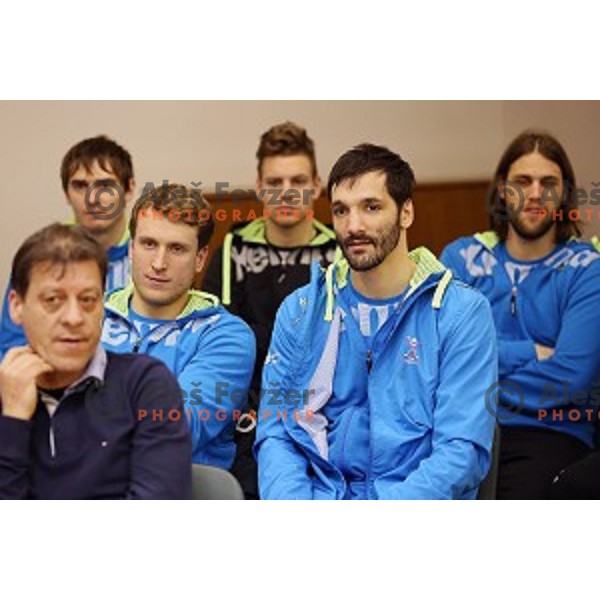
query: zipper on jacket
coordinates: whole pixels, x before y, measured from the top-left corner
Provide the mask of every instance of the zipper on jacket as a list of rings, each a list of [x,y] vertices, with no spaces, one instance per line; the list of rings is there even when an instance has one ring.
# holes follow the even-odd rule
[[[277,254],[279,261],[280,274],[277,279],[277,284],[282,284],[287,277],[288,273],[287,272],[289,253],[289,251],[284,251],[283,256],[280,252],[279,249],[275,249],[275,253]]]
[[[56,458],[56,453],[55,442],[54,433],[52,423],[52,417],[50,418],[49,435],[49,439],[50,453],[52,458]]]
[[[279,275],[277,280],[277,284],[281,284],[286,279],[287,275],[287,264],[282,264],[280,270],[281,271]]]
[[[144,339],[152,334],[155,330],[152,329],[148,332],[147,332],[145,336],[140,336],[140,334],[134,326],[134,328],[138,336],[136,341],[133,345],[131,351],[133,353],[138,353],[140,350],[141,345]]]
[[[54,416],[60,405],[60,402],[56,399],[44,393],[40,398],[40,402],[43,402],[48,413],[49,421],[48,439],[49,443],[49,449],[51,458],[56,458],[56,448],[54,431],[53,426],[53,422]]]
[[[136,341],[131,348],[130,352],[135,353],[139,353],[142,343],[148,338],[159,330],[165,329],[167,333],[170,333],[174,328],[181,329],[180,325],[178,324],[174,326],[171,324],[164,324],[160,325],[155,328],[148,331],[145,335],[141,336],[139,332],[135,326],[127,318],[122,315],[118,316],[125,322],[128,327],[132,327],[138,336]],[[161,339],[166,335],[163,332],[160,339]]]
[[[516,269],[515,271],[514,278],[514,282],[511,291],[511,299],[510,306],[512,315],[515,316],[517,311],[517,297],[519,273]]]
[[[368,373],[370,373],[372,368],[373,362],[372,355],[372,351],[373,350],[369,349],[366,354],[366,361],[367,369]]]

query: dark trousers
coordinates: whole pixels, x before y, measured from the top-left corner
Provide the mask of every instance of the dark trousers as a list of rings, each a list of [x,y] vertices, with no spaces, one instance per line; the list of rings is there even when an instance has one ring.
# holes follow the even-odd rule
[[[246,500],[259,500],[257,469],[257,465],[252,453],[252,449],[256,436],[256,428],[251,431],[246,433],[236,431],[235,435],[236,445],[236,456],[230,471],[238,480],[243,490]]]
[[[594,452],[581,459],[571,464],[561,471],[551,486],[552,498],[557,499],[600,499],[600,452]]]
[[[585,444],[573,436],[546,429],[527,427],[511,427],[503,426],[501,430],[500,457],[497,494],[497,499],[550,499],[556,497],[552,488],[553,481],[563,469],[587,456],[592,451]]]

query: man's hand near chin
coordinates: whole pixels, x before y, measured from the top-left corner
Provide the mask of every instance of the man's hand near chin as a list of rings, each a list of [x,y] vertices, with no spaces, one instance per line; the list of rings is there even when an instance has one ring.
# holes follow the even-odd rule
[[[37,401],[37,393],[36,380],[41,375],[55,370],[28,346],[11,348],[6,354],[0,366],[0,392],[2,415],[8,417],[24,420],[30,420],[35,412]]]

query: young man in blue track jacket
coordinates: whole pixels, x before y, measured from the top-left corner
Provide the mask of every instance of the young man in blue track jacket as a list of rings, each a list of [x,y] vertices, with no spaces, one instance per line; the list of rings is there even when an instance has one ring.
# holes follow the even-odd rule
[[[593,383],[600,373],[600,260],[600,255],[592,244],[576,239],[580,234],[579,223],[570,220],[570,211],[578,207],[574,172],[565,150],[555,138],[543,132],[528,131],[517,137],[503,154],[494,177],[493,231],[459,239],[444,249],[441,260],[457,277],[482,291],[491,302],[498,338],[500,391],[497,400],[501,434],[498,498],[541,499],[555,496],[553,481],[569,464],[585,457],[593,446],[594,429],[600,397]]]
[[[151,418],[156,414],[182,412],[183,404],[175,378],[160,361],[144,356],[107,353],[99,343],[103,316],[103,291],[107,268],[105,250],[82,228],[58,224],[47,227],[29,237],[15,255],[11,274],[10,311],[15,323],[22,325],[27,337],[27,345],[11,348],[0,364],[0,499],[188,499],[191,494],[191,440],[187,425],[183,420]]]
[[[324,271],[314,265],[311,283],[290,295],[279,310],[263,376],[263,388],[283,388],[284,406],[270,406],[268,399],[261,402],[256,446],[262,499],[398,499],[473,498],[490,465],[494,419],[486,409],[486,390],[496,382],[497,356],[491,312],[484,295],[455,280],[425,247],[408,253],[407,229],[412,225],[414,177],[410,166],[397,155],[383,147],[363,143],[343,155],[334,166],[327,183],[336,235],[345,257]],[[296,397],[295,413],[290,410]]]
[[[106,289],[110,290],[124,286],[129,278],[128,243],[128,232],[125,206],[133,197],[135,185],[131,155],[124,148],[105,136],[99,136],[81,141],[71,148],[63,158],[60,175],[65,197],[73,212],[74,223],[78,224],[95,238],[107,252],[108,268],[106,279]],[[6,291],[3,305],[0,335],[0,360],[9,348],[24,345],[26,341],[23,329],[12,321],[9,312],[8,296],[10,291],[10,286]]]
[[[190,190],[180,185],[172,184],[144,194],[134,205],[130,222],[132,274],[132,284],[109,295],[105,303],[106,315],[102,338],[105,347],[116,352],[140,352],[161,359],[177,377],[185,402],[185,417],[189,420],[193,446],[193,462],[207,464],[230,469],[235,455],[234,433],[236,422],[244,411],[255,358],[255,341],[253,333],[245,323],[222,307],[215,296],[191,289],[196,275],[203,269],[208,250],[207,246],[214,229],[214,222],[209,208],[198,191]]]

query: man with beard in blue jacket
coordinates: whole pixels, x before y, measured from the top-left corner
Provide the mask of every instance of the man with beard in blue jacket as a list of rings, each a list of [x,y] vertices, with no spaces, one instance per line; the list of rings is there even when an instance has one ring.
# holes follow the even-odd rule
[[[383,147],[363,143],[343,155],[334,165],[328,183],[335,232],[345,257],[324,271],[315,266],[311,283],[290,295],[279,310],[263,377],[263,388],[282,387],[287,398],[298,397],[306,399],[294,419],[267,417],[261,404],[256,446],[261,498],[384,499],[473,498],[490,465],[494,418],[485,408],[486,390],[496,381],[497,357],[491,309],[483,294],[452,279],[451,275],[425,247],[408,252],[407,231],[414,218],[413,200],[414,178],[411,168],[400,156]]]
[[[130,222],[132,274],[132,284],[109,295],[105,303],[106,315],[102,338],[105,347],[116,352],[140,352],[161,359],[175,375],[184,396],[186,413],[192,434],[193,462],[230,469],[235,455],[234,433],[236,420],[243,413],[255,359],[255,341],[253,333],[245,323],[222,307],[215,296],[191,289],[196,275],[202,270],[207,256],[207,246],[214,230],[214,222],[210,209],[198,190],[190,190],[181,185],[170,184],[148,192],[138,199],[132,210]]]
[[[441,259],[460,279],[481,290],[491,302],[498,337],[500,392],[498,415],[501,427],[498,497],[502,499],[544,499],[559,495],[552,482],[570,463],[585,459],[593,446],[594,426],[599,398],[594,381],[600,373],[600,320],[597,315],[600,297],[600,255],[590,243],[577,239],[581,232],[578,223],[569,219],[578,205],[574,171],[563,146],[546,132],[526,131],[513,140],[502,156],[494,176],[492,230],[456,240],[444,250]],[[589,482],[598,494],[598,469],[594,465],[588,472]],[[577,469],[577,479],[585,478],[585,469]]]

